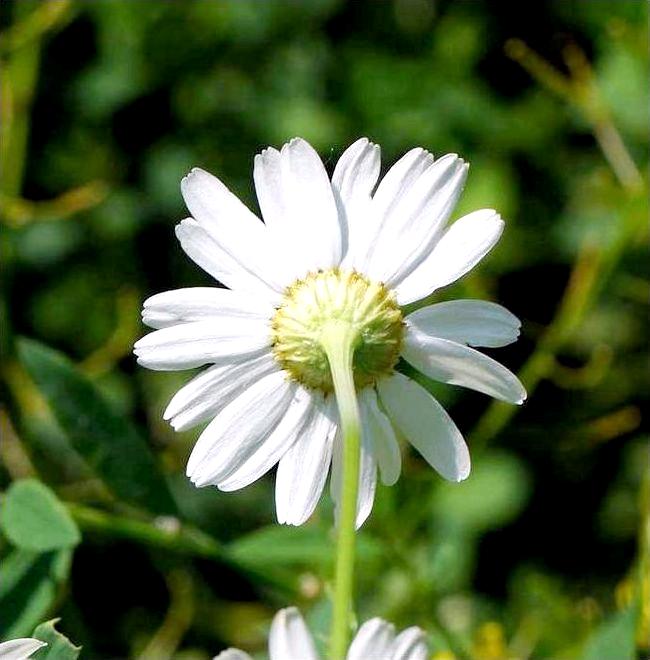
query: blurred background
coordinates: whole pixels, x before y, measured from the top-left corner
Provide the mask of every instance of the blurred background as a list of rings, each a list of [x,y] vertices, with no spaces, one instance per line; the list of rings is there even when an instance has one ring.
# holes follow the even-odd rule
[[[252,183],[252,158],[262,148],[302,135],[320,152],[330,172],[343,149],[361,135],[381,144],[384,169],[412,146],[460,154],[471,163],[469,180],[455,217],[481,207],[497,208],[508,224],[501,242],[480,268],[440,295],[498,300],[523,320],[523,339],[496,356],[524,379],[531,397],[521,409],[496,404],[478,393],[427,383],[468,437],[475,469],[463,485],[445,484],[416,454],[405,452],[403,476],[394,488],[379,487],[374,512],[360,535],[357,614],[425,628],[434,658],[623,660],[646,657],[650,627],[648,426],[641,413],[648,403],[648,93],[647,3],[642,0],[563,0],[528,3],[484,0],[190,0],[183,2],[112,0],[13,0],[0,4],[2,344],[0,640],[28,635],[40,621],[60,616],[59,629],[84,648],[83,657],[202,660],[233,644],[263,657],[269,620],[278,607],[299,604],[321,645],[327,636],[332,565],[332,510],[326,495],[311,522],[298,530],[275,525],[272,474],[244,491],[229,494],[192,488],[183,469],[198,430],[176,435],[161,419],[166,402],[190,374],[149,372],[136,366],[130,347],[144,332],[138,316],[143,299],[163,290],[211,283],[177,245],[172,227],[186,215],[178,184],[190,167],[200,166],[216,174],[257,212]]]

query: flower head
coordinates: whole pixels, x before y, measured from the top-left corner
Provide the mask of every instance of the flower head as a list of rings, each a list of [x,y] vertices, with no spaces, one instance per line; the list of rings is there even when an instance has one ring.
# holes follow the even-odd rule
[[[176,393],[163,415],[179,431],[209,420],[188,460],[187,473],[194,484],[232,491],[250,484],[277,464],[276,507],[279,522],[301,525],[315,509],[331,467],[331,489],[335,503],[339,500],[342,438],[324,339],[333,327],[345,327],[354,344],[353,371],[362,424],[358,526],[371,511],[378,476],[389,486],[400,477],[401,459],[396,434],[403,435],[444,478],[458,482],[470,474],[470,456],[461,434],[444,409],[427,391],[396,369],[401,358],[434,380],[471,388],[511,403],[521,403],[526,396],[523,386],[507,368],[474,349],[507,345],[518,337],[520,324],[516,317],[495,303],[472,300],[441,302],[405,315],[403,307],[462,277],[496,244],[505,224],[494,210],[480,210],[447,224],[466,179],[467,165],[453,153],[437,159],[419,147],[408,152],[379,180],[379,147],[363,138],[351,145],[340,157],[330,181],[318,154],[303,139],[293,139],[279,151],[270,147],[254,158],[255,187],[264,223],[216,178],[197,168],[182,180],[181,188],[191,215],[175,228],[183,249],[202,268],[228,288],[204,287],[168,291],[149,298],[144,304],[143,321],[156,330],[135,344],[139,363],[151,369],[176,370],[211,365]]]
[[[426,660],[428,653],[423,631],[416,627],[411,627],[396,635],[394,626],[379,618],[374,618],[364,623],[358,630],[348,650],[346,660]],[[269,660],[320,660],[313,639],[299,611],[294,606],[279,611],[274,618],[269,635]],[[221,653],[213,660],[252,660],[249,655],[240,650],[230,648]]]
[[[5,660],[27,660],[38,650],[47,645],[47,643],[37,639],[31,638],[20,638],[0,643],[0,659]]]

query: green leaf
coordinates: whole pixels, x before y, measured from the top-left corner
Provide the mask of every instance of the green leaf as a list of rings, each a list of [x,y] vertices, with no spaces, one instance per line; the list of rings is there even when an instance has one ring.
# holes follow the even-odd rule
[[[27,550],[42,552],[71,547],[79,543],[81,538],[78,528],[65,507],[51,490],[41,482],[31,479],[27,479],[13,483],[7,491],[0,520],[2,528],[6,536],[15,546]]]
[[[459,484],[441,483],[435,493],[433,506],[436,514],[453,525],[474,532],[479,532],[500,527],[512,520],[521,511],[530,493],[531,487],[529,476],[522,462],[509,454],[495,452],[484,457],[474,465],[472,472],[467,480]]]
[[[637,616],[636,608],[630,608],[616,614],[603,622],[591,636],[588,640],[581,660],[632,660],[636,659],[635,646],[635,631]]]
[[[43,649],[38,656],[38,660],[76,660],[80,653],[81,647],[75,646],[62,634],[55,629],[55,624],[61,619],[53,619],[39,625],[34,631],[32,637],[45,642],[49,645]]]
[[[158,514],[176,514],[176,508],[166,482],[144,440],[127,420],[116,413],[93,384],[75,368],[73,364],[62,354],[31,340],[21,339],[18,348],[21,361],[47,400],[58,422],[68,437],[73,447],[114,493],[118,497]]]
[[[18,549],[5,556],[0,565],[0,610],[3,614],[0,618],[0,639],[8,639],[29,636],[35,627],[47,614],[53,604],[62,583],[67,579],[70,567],[71,551],[66,549],[55,552],[40,553]]]
[[[243,565],[256,568],[268,566],[286,566],[322,564],[330,564],[333,560],[333,539],[327,529],[316,527],[286,527],[274,525],[257,530],[234,541],[228,547],[229,556]],[[378,543],[365,535],[359,537],[357,549],[359,560],[367,562],[375,560],[382,554]]]
[[[319,657],[328,657],[328,644],[332,615],[332,601],[331,594],[325,591],[304,613],[308,628],[311,634],[319,652]]]
[[[429,551],[421,557],[417,557],[416,561],[419,565],[420,574],[426,577],[427,582],[436,585],[436,590],[441,593],[456,591],[460,591],[470,583],[476,555],[476,537],[467,532],[464,528],[450,528],[439,534],[435,534],[429,545]]]

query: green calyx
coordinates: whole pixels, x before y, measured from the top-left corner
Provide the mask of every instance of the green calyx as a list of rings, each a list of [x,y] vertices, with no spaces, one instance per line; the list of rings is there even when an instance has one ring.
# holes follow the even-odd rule
[[[371,281],[359,273],[336,268],[309,274],[288,287],[283,300],[272,320],[272,342],[274,354],[280,365],[293,379],[310,388],[328,393],[333,391],[332,377],[325,346],[331,340],[328,336],[333,326],[345,325],[352,345],[354,385],[358,390],[373,383],[380,377],[391,373],[400,355],[404,329],[401,311],[392,294],[383,284]]]

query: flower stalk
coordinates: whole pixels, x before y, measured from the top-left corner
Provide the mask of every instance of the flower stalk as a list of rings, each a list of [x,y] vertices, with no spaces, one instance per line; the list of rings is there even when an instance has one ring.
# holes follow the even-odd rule
[[[321,344],[328,358],[340,417],[343,446],[342,479],[339,503],[338,527],[332,621],[330,639],[330,659],[341,660],[345,657],[349,641],[353,590],[356,532],[356,517],[359,481],[361,427],[353,371],[353,360],[357,334],[351,324],[340,320],[332,320],[325,325],[321,338]]]

